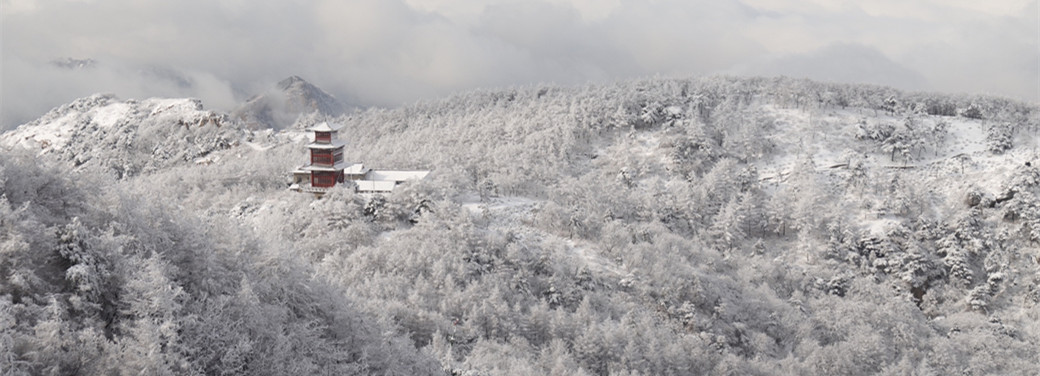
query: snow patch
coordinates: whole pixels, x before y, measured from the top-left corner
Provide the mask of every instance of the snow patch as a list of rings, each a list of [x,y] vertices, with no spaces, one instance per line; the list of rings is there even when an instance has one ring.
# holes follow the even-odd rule
[[[131,109],[131,106],[126,103],[119,102],[113,103],[97,108],[90,112],[92,115],[92,122],[103,128],[110,128],[116,125],[121,120],[127,117],[128,113]]]
[[[40,154],[53,150],[61,150],[67,143],[77,121],[80,117],[80,113],[70,112],[58,118],[46,123],[31,126],[25,125],[3,135],[2,140],[3,145],[9,147],[19,147],[31,150],[39,150]]]
[[[463,197],[461,206],[466,209],[471,213],[475,214],[479,214],[483,213],[485,209],[498,212],[505,211],[511,211],[515,212],[515,209],[526,207],[528,209],[541,202],[525,197],[494,197],[487,200],[487,202],[481,202],[480,198],[475,194],[471,194]]]

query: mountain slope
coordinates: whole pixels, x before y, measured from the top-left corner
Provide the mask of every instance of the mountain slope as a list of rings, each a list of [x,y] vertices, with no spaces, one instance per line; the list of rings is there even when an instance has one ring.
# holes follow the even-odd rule
[[[308,265],[284,254],[266,252],[275,248],[243,248],[238,241],[253,242],[257,240],[233,222],[186,213],[168,198],[147,190],[132,193],[100,176],[74,175],[36,158],[0,151],[0,324],[0,367],[8,374],[249,374],[270,375],[311,374],[438,374],[436,361],[412,348],[406,339],[358,311],[337,287],[311,277]]]
[[[1039,107],[1000,98],[913,93],[872,86],[825,84],[805,80],[714,77],[683,80],[652,79],[583,87],[536,87],[472,92],[395,109],[372,109],[331,119],[347,125],[340,137],[348,142],[345,158],[377,168],[432,168],[430,177],[380,198],[336,189],[320,199],[285,191],[284,178],[306,152],[299,130],[285,130],[256,143],[233,145],[208,164],[182,163],[133,175],[108,187],[131,196],[160,197],[180,213],[222,232],[201,242],[219,244],[220,254],[259,251],[263,265],[280,265],[279,256],[298,261],[311,279],[329,284],[365,318],[388,328],[387,338],[399,338],[452,374],[530,374],[1031,374],[1040,355],[1040,239],[1040,171],[1035,164]],[[268,286],[285,286],[282,304],[307,318],[308,306],[293,298],[300,272],[265,269]],[[44,152],[40,162],[74,165]],[[47,197],[37,200],[61,211],[63,201]],[[262,354],[264,349],[239,347],[243,354]],[[77,170],[83,180],[96,179],[88,170]],[[19,193],[20,177],[7,183]],[[261,317],[287,317],[267,310]],[[18,329],[25,339],[36,331]]]
[[[557,361],[600,374],[619,369],[649,373],[830,374],[864,374],[930,369],[940,372],[1021,373],[1037,358],[1038,318],[1033,311],[1040,301],[1035,230],[1040,218],[1034,196],[1040,193],[1035,162],[1037,106],[1003,99],[901,92],[881,87],[824,84],[797,80],[711,78],[690,80],[643,80],[613,85],[572,88],[547,87],[470,93],[392,111],[374,110],[347,117],[351,147],[346,158],[381,165],[435,168],[435,179],[427,188],[471,209],[473,231],[460,230],[453,210],[412,228],[319,259],[374,312],[397,301],[419,308],[393,311],[420,343],[439,340],[430,330],[465,332],[445,337],[456,357],[444,364],[461,369],[502,370],[501,363],[526,364],[547,373]],[[1003,346],[989,355],[1004,363],[987,362],[984,355],[954,355],[973,347],[973,335],[982,344]],[[356,232],[332,228],[330,239],[354,239]],[[407,194],[385,209],[393,212],[408,204]],[[582,328],[573,332],[547,329],[546,316],[556,327]],[[461,327],[435,326],[461,316]],[[567,344],[563,350],[552,346],[556,338]]]

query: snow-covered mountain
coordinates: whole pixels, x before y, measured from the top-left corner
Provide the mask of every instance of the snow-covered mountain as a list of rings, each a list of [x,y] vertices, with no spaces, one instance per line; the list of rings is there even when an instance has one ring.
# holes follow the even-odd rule
[[[263,128],[281,129],[290,126],[302,115],[329,117],[338,116],[344,112],[345,106],[331,95],[314,85],[297,76],[291,76],[277,83],[276,87],[264,93],[254,96],[233,112],[232,116],[240,120],[249,127],[254,129]]]
[[[253,132],[189,99],[118,100],[106,95],[80,99],[0,137],[0,199],[0,279],[0,299],[0,320],[7,311],[21,312],[0,331],[16,343],[17,370],[139,370],[155,364],[184,373],[232,373],[243,370],[334,370],[339,373],[458,374],[1032,374],[1040,354],[1040,225],[1039,106],[1000,98],[903,92],[883,87],[818,83],[806,80],[716,77],[685,80],[653,79],[583,87],[537,87],[472,92],[395,109],[371,109],[329,119],[344,124],[345,159],[376,167],[433,169],[431,177],[379,198],[336,189],[319,199],[285,190],[288,174],[306,154],[301,130]],[[137,165],[102,189],[80,182],[94,177],[92,164],[107,170]],[[161,202],[135,201],[134,197],[162,197]],[[130,349],[158,349],[144,356]]]
[[[251,132],[241,129],[239,124],[224,114],[204,109],[200,100],[187,98],[179,99],[154,98],[141,100],[121,100],[112,95],[99,95],[79,99],[71,103],[55,108],[40,118],[0,135],[0,146],[26,150],[68,163],[71,169],[93,168],[112,173],[121,178],[181,163],[199,162],[214,152],[230,148],[251,137]]]

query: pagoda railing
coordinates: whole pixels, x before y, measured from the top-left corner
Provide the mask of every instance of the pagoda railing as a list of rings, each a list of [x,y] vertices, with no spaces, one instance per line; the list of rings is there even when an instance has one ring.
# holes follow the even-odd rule
[[[300,187],[300,191],[310,193],[324,193],[328,192],[331,188],[316,187],[310,186]]]

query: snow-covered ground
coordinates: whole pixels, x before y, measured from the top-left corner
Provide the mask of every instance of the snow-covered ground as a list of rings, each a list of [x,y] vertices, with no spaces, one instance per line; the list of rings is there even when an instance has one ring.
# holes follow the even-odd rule
[[[530,242],[537,240],[538,244],[551,249],[551,253],[569,258],[574,264],[583,266],[595,275],[606,276],[615,279],[630,277],[634,274],[616,261],[605,257],[600,249],[593,243],[579,238],[566,237],[543,231],[531,225],[535,214],[546,201],[520,197],[490,197],[483,203],[477,195],[468,195],[462,198],[462,207],[466,209],[473,215],[488,221],[489,227],[501,231],[507,231]]]

